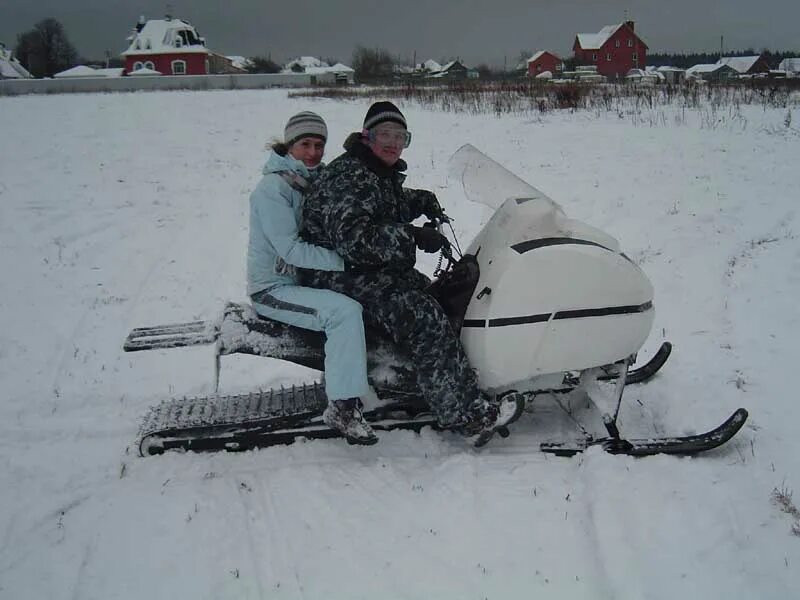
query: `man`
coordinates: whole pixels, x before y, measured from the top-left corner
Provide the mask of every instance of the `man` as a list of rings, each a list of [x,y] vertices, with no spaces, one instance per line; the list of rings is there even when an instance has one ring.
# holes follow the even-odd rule
[[[417,248],[430,253],[439,251],[446,240],[435,228],[410,225],[421,214],[434,219],[444,215],[435,196],[431,191],[402,188],[406,163],[399,157],[411,141],[405,118],[397,107],[389,102],[376,102],[367,112],[361,132],[351,133],[344,145],[346,152],[331,162],[315,183],[304,202],[302,234],[307,241],[336,251],[345,261],[345,272],[303,270],[300,275],[303,285],[333,290],[347,295],[362,303],[365,322],[379,328],[410,355],[421,392],[442,426],[470,435],[477,435],[476,444],[484,444],[497,429],[517,419],[525,403],[520,395],[513,395],[500,402],[481,393],[460,342],[441,306],[426,290],[431,281],[414,269]]]

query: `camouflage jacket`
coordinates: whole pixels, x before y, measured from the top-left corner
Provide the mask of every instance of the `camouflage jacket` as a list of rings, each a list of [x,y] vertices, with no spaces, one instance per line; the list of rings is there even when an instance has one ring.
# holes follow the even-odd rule
[[[425,212],[436,199],[430,191],[403,188],[406,164],[401,158],[392,168],[387,166],[361,141],[359,132],[349,135],[344,145],[346,152],[332,161],[314,184],[304,203],[301,235],[309,242],[335,251],[344,259],[347,270],[354,273],[363,272],[388,271],[399,273],[413,269],[416,259],[416,250],[411,222]]]

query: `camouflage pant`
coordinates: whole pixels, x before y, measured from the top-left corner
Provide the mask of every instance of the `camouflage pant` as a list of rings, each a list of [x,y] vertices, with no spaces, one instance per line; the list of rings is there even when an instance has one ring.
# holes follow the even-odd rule
[[[477,379],[469,364],[461,343],[439,303],[422,289],[427,279],[417,271],[398,278],[382,273],[357,274],[314,271],[303,271],[301,278],[304,285],[330,289],[349,296],[362,304],[365,323],[385,332],[397,346],[407,352],[411,359],[420,390],[442,426],[451,427],[464,423],[470,415],[481,410],[483,399],[477,385]]]

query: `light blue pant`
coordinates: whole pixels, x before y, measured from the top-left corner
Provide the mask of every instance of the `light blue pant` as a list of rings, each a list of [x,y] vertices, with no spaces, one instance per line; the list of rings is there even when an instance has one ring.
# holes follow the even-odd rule
[[[285,285],[254,294],[253,305],[257,313],[271,319],[310,330],[324,332],[326,339],[324,348],[325,390],[329,400],[334,400],[364,396],[368,391],[365,337],[361,304],[347,296],[328,290]]]

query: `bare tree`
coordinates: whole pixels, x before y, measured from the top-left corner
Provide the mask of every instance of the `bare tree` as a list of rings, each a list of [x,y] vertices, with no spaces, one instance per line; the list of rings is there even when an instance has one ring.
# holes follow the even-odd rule
[[[46,18],[36,24],[33,29],[18,36],[15,53],[22,64],[34,75],[38,77],[51,77],[57,73],[75,65],[79,55],[69,40],[63,25],[57,20],[53,18]]]
[[[254,56],[249,59],[247,70],[250,73],[279,73],[282,67],[270,59],[270,57]]]
[[[357,46],[353,53],[352,62],[352,67],[355,72],[355,78],[359,81],[366,81],[383,79],[391,76],[393,71],[394,61],[391,55],[387,50],[379,48],[373,49],[366,48],[362,46]]]

